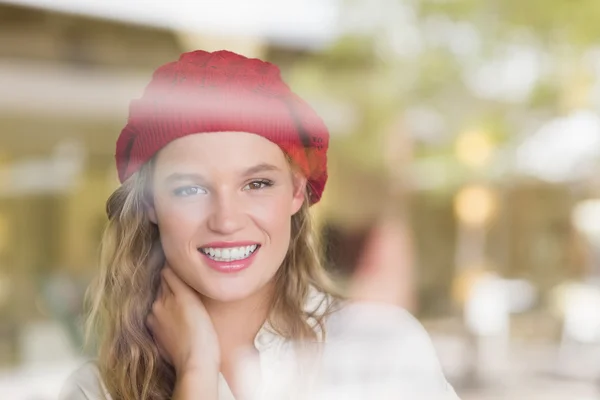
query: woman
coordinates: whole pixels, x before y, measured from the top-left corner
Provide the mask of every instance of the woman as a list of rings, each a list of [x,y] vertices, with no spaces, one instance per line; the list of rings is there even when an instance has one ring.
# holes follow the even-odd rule
[[[111,398],[115,400],[162,399],[222,399],[243,398],[237,373],[239,354],[254,362],[247,371],[260,373],[256,380],[272,386],[282,382],[281,360],[300,349],[302,343],[323,342],[333,317],[342,306],[318,257],[318,249],[311,230],[309,207],[320,200],[327,178],[326,157],[329,139],[327,128],[307,103],[294,94],[282,80],[277,66],[225,51],[213,52],[196,51],[183,54],[178,61],[159,67],[141,98],[131,103],[128,122],[117,141],[116,160],[121,185],[107,201],[108,226],[103,237],[100,274],[90,292],[91,308],[87,331],[100,337],[98,359],[75,372],[65,386],[60,399],[69,400]],[[434,356],[426,355],[429,364],[438,366]]]

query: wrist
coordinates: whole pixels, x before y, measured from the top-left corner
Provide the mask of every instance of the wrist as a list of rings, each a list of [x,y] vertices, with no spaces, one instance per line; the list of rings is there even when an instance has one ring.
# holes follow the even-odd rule
[[[181,379],[191,377],[195,379],[204,378],[210,379],[210,377],[218,377],[219,373],[219,366],[215,363],[206,362],[201,364],[191,364],[191,363],[176,369],[177,380]]]
[[[201,393],[203,397],[202,398],[214,400],[218,399],[218,385],[219,373],[218,369],[214,370],[202,369],[187,369],[177,373],[174,393],[172,399],[175,400],[189,400],[197,398],[198,394]]]

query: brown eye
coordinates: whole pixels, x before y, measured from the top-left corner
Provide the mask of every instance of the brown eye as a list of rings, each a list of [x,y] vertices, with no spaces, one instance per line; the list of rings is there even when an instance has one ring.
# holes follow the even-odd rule
[[[243,190],[258,190],[266,188],[272,186],[273,184],[271,181],[267,180],[256,180],[249,183],[245,186]]]

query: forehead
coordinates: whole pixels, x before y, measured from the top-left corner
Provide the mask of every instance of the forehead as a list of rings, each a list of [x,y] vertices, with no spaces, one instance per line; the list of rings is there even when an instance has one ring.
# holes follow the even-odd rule
[[[287,165],[285,155],[278,145],[256,134],[244,132],[216,132],[214,133],[202,133],[188,135],[173,141],[166,146],[158,153],[155,164],[155,176],[162,176],[173,172],[192,171],[200,171],[204,173],[232,173],[241,171],[259,164],[270,164],[284,169]]]

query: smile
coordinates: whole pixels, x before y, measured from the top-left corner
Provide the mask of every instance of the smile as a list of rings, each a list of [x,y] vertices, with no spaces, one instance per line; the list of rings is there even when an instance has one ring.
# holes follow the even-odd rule
[[[259,245],[255,244],[254,245],[231,247],[214,248],[210,247],[202,248],[199,249],[202,253],[212,260],[220,262],[231,262],[236,261],[243,260],[250,257],[259,247]]]

